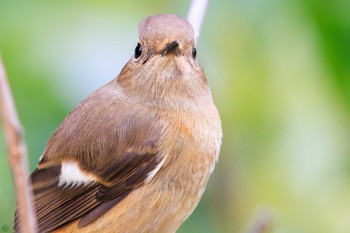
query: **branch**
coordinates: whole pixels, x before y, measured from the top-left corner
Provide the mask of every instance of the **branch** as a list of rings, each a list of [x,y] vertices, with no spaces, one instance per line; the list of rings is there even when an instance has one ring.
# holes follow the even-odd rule
[[[204,18],[208,2],[208,0],[192,0],[190,8],[188,14],[187,19],[192,25],[194,29],[196,44],[198,39],[199,38],[201,26]]]
[[[12,174],[14,178],[16,192],[18,204],[18,208],[20,220],[20,226],[21,232],[25,232],[32,233],[36,232],[36,221],[33,213],[32,200],[33,199],[30,184],[28,181],[28,171],[27,150],[23,136],[23,130],[19,119],[17,113],[8,82],[4,66],[0,55],[0,102],[3,119],[4,130],[8,153],[10,166],[12,170]]]
[[[248,230],[247,233],[268,233],[272,226],[272,216],[270,212],[266,210],[262,210],[254,220]]]

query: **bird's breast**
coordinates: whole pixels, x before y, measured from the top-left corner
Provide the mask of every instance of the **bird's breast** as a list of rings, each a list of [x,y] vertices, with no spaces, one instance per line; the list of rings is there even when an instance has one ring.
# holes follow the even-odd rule
[[[167,146],[167,159],[163,171],[160,176],[167,180],[168,184],[174,191],[174,195],[182,195],[184,200],[192,202],[187,204],[192,207],[197,204],[203,193],[209,177],[213,170],[218,159],[220,148],[222,135],[220,118],[216,109],[212,104],[202,110],[178,112],[169,117],[169,126],[164,135],[164,140]],[[190,198],[185,198],[189,196]]]

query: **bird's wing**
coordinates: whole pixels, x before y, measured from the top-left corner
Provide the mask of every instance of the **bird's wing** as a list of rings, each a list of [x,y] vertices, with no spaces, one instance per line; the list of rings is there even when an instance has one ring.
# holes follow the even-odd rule
[[[162,158],[157,155],[152,153],[146,154],[139,154],[133,153],[126,156],[130,158],[123,161],[117,161],[106,169],[105,173],[109,173],[108,184],[103,185],[102,183],[95,181],[87,183],[76,184],[72,183],[59,185],[62,174],[62,165],[51,166],[43,169],[37,169],[32,173],[31,178],[33,185],[35,207],[35,211],[38,223],[39,232],[47,232],[58,228],[78,218],[83,217],[79,224],[82,227],[92,222],[115,205],[134,189],[143,184],[152,170],[154,170],[160,162]]]
[[[32,173],[31,178],[34,196],[34,206],[38,224],[39,232],[50,232],[81,217],[79,224],[80,228],[90,223],[114,206],[132,191],[146,182],[159,170],[165,156],[159,151],[158,142],[160,133],[159,128],[155,126],[155,119],[147,113],[123,109],[123,105],[116,109],[111,107],[117,102],[104,103],[104,106],[88,107],[95,104],[93,100],[86,100],[75,109],[65,120],[52,136],[37,169]],[[19,218],[16,213],[15,224],[15,232],[17,231]],[[117,118],[112,121],[111,117]]]

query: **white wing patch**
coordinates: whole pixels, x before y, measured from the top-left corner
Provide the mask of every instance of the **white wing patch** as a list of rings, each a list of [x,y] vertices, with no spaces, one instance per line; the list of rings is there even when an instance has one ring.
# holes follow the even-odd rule
[[[77,186],[90,184],[96,180],[94,176],[92,175],[87,174],[82,171],[77,164],[73,163],[62,163],[61,172],[60,176],[59,177],[59,181],[58,185],[61,186],[71,186],[72,184],[72,187]]]
[[[145,180],[145,182],[148,182],[152,180],[152,179],[157,173],[159,171],[163,165],[165,161],[167,156],[164,156],[164,157],[160,163],[151,171],[147,174],[147,176]]]

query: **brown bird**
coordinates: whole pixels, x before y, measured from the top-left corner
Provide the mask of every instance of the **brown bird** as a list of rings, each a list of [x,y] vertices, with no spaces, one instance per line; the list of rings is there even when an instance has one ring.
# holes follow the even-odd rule
[[[199,202],[218,158],[221,142],[222,134],[220,117],[212,99],[205,75],[197,61],[193,29],[189,22],[174,15],[162,14],[146,18],[139,25],[139,42],[136,47],[134,55],[124,67],[118,77],[96,91],[80,103],[65,119],[51,137],[41,157],[37,168],[31,175],[35,210],[39,232],[92,232],[125,232],[175,232],[193,211]],[[19,218],[15,217],[15,232],[19,231]]]

